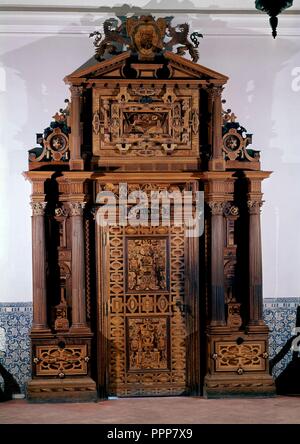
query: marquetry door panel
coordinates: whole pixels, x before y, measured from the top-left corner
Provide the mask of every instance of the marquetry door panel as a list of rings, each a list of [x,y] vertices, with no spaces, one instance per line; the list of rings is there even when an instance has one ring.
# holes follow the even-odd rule
[[[185,271],[184,248],[185,243],[183,227],[109,227],[106,238],[106,272],[106,304],[108,387],[108,396],[180,395],[186,391],[186,326],[185,314],[183,310],[185,297],[184,286]]]

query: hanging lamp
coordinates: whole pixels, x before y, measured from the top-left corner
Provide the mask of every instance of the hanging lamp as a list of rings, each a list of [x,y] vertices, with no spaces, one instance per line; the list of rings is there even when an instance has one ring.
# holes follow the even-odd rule
[[[290,7],[293,5],[293,0],[256,0],[255,3],[255,7],[259,10],[267,13],[270,17],[269,22],[272,29],[272,35],[274,39],[277,35],[278,18],[277,17],[281,12]]]

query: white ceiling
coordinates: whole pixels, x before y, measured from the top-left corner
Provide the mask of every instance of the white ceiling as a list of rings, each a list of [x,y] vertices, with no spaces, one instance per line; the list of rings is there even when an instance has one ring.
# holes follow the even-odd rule
[[[4,6],[12,7],[29,6],[40,8],[41,7],[68,7],[76,9],[77,8],[99,8],[104,7],[106,8],[124,5],[124,4],[132,6],[141,7],[148,9],[161,9],[171,11],[175,9],[179,9],[190,10],[194,9],[219,10],[234,10],[238,11],[255,9],[255,0],[172,0],[123,0],[110,0],[108,3],[107,0],[64,0],[62,3],[61,0],[0,0],[0,6],[2,10]],[[300,10],[300,0],[294,0],[293,6],[288,11]]]

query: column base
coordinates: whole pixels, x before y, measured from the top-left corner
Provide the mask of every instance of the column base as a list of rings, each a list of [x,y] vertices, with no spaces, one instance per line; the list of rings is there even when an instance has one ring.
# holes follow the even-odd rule
[[[217,159],[211,159],[208,163],[208,170],[211,171],[225,171],[226,169],[226,163],[225,159],[221,158]]]
[[[246,328],[248,333],[258,333],[267,334],[269,333],[269,329],[268,327],[263,320],[262,321],[254,322],[249,322]]]
[[[31,402],[93,402],[97,401],[97,396],[96,383],[90,377],[68,378],[62,379],[43,379],[39,378],[31,380],[27,383],[27,399]]]
[[[242,397],[272,397],[276,396],[276,391],[275,384],[271,376],[266,374],[261,375],[257,374],[251,374],[237,375],[239,374],[221,375],[213,374],[211,375],[206,375],[204,381],[204,388],[203,393],[206,398]]]
[[[84,325],[72,325],[70,328],[69,332],[70,334],[83,335],[87,335],[85,334],[91,335],[91,330],[88,326]]]
[[[40,338],[38,337],[46,338],[44,337],[48,338],[53,336],[52,331],[48,328],[39,327],[33,326],[30,331],[30,337],[33,338]]]
[[[83,159],[77,159],[75,160],[70,160],[69,162],[70,170],[84,170],[84,163]]]

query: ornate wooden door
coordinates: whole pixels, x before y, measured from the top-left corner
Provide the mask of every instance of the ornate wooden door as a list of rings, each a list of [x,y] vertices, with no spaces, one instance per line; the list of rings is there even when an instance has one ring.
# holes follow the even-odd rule
[[[105,283],[103,289],[106,298],[105,307],[106,314],[105,319],[107,338],[107,390],[109,396],[177,395],[186,393],[186,319],[184,311],[185,303],[185,240],[183,227],[131,227],[111,226],[103,237],[104,241]]]

